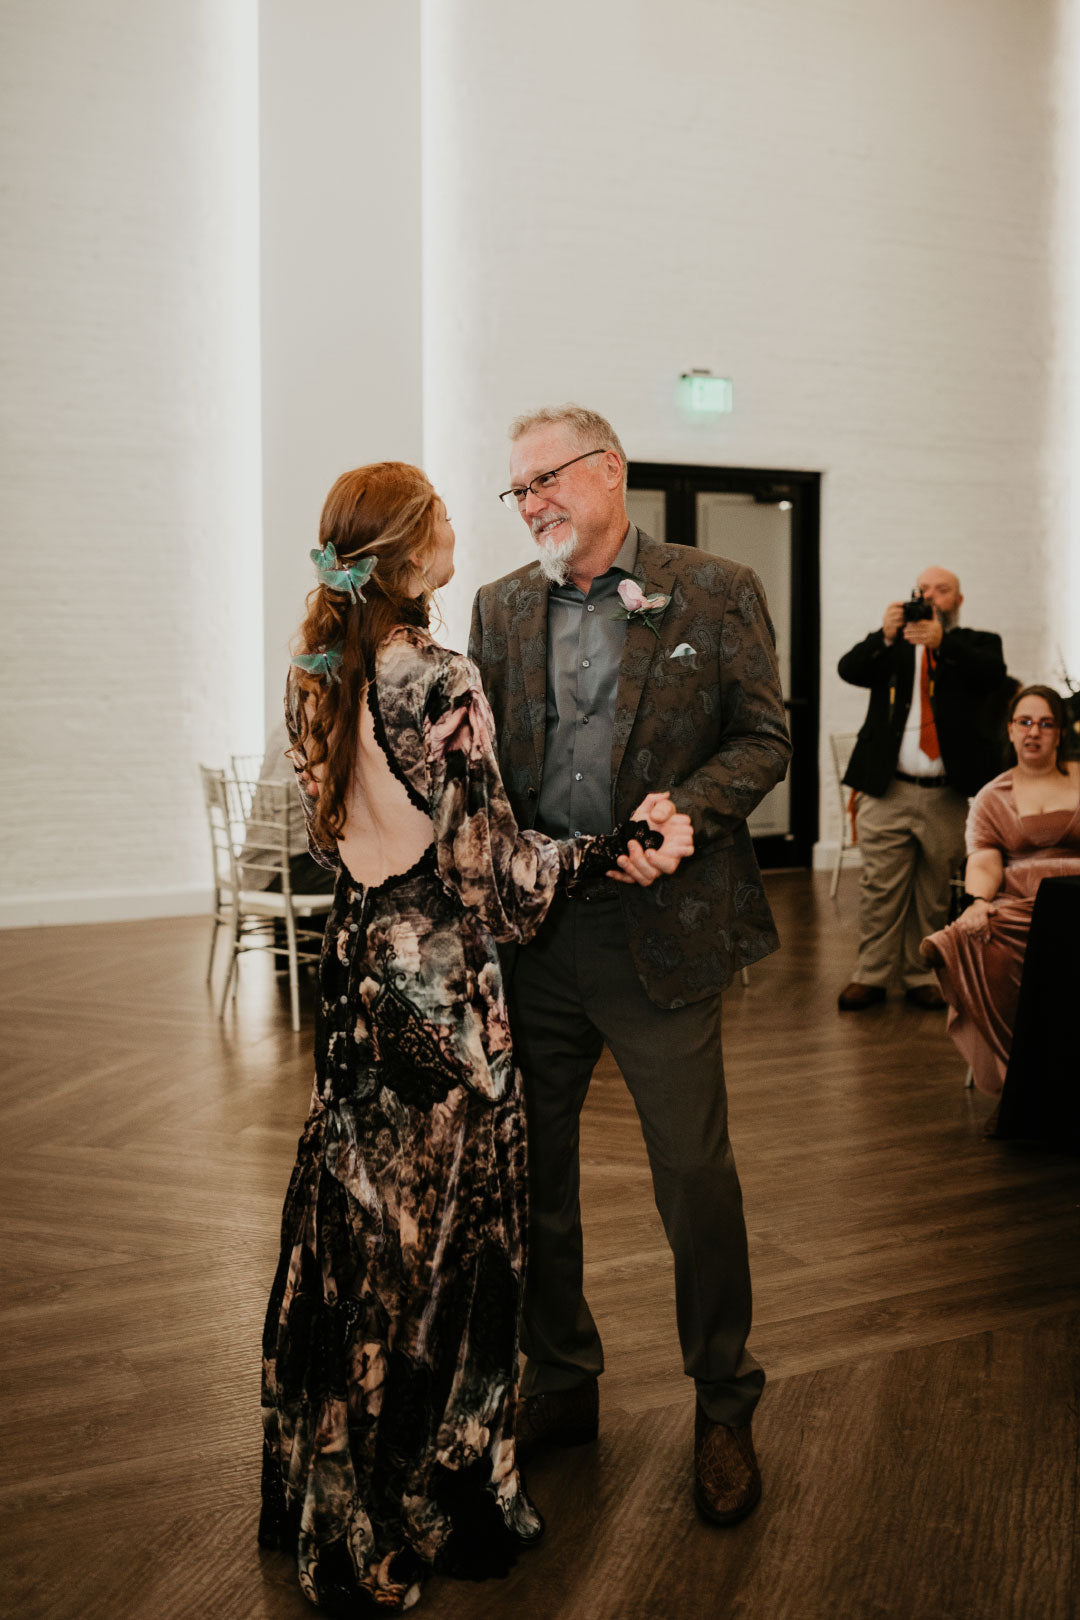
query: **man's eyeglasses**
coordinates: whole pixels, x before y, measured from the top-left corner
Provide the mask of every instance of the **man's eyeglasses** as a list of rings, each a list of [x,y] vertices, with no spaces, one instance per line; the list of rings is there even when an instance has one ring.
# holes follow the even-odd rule
[[[1051,718],[1043,718],[1036,720],[1027,716],[1018,716],[1013,719],[1012,724],[1018,726],[1026,731],[1034,726],[1044,732],[1058,729],[1056,724]]]
[[[510,509],[519,508],[523,505],[529,493],[540,495],[554,490],[558,485],[560,473],[567,468],[593,455],[605,453],[603,448],[584,453],[548,471],[538,475],[526,485],[513,486],[500,494],[499,500]]]

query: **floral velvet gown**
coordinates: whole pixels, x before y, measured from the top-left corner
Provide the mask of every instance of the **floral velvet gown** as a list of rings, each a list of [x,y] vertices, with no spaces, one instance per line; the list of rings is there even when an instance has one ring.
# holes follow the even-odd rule
[[[431,816],[433,841],[411,869],[366,889],[340,868],[320,966],[314,1090],[284,1208],[280,1257],[264,1326],[262,1400],[264,1427],[262,1542],[296,1552],[302,1590],[326,1611],[344,1616],[411,1607],[427,1568],[474,1576],[501,1573],[543,1528],[516,1469],[512,1423],[526,1226],[524,1117],[495,941],[525,940],[539,927],[556,892],[609,870],[627,835],[559,842],[516,827],[495,764],[491,715],[474,665],[413,629],[398,629],[381,644],[368,697],[378,743],[413,804]],[[296,707],[300,694],[292,687],[287,702],[296,754]]]

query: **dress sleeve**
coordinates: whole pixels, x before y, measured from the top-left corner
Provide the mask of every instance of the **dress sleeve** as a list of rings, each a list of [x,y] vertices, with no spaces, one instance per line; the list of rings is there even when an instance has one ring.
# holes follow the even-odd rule
[[[654,847],[660,840],[642,823],[630,823],[613,834],[557,841],[535,830],[519,830],[504,789],[495,753],[493,718],[475,665],[462,655],[452,655],[437,673],[427,692],[422,719],[429,804],[440,876],[479,917],[498,942],[525,942],[537,931],[559,889],[572,894],[574,887],[609,870],[632,836]]]
[[[967,855],[971,855],[984,850],[995,850],[1007,854],[1009,846],[1006,836],[1004,796],[1000,784],[1000,779],[995,779],[983,787],[974,798],[969,810],[965,835]]]

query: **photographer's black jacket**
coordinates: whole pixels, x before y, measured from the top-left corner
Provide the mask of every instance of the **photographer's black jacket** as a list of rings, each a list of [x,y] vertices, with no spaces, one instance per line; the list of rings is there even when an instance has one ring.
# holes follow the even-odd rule
[[[947,780],[959,793],[970,797],[1003,768],[1000,715],[1007,678],[999,635],[956,627],[945,633],[936,655],[932,706]],[[916,660],[914,646],[900,637],[887,646],[882,629],[876,630],[842,657],[837,670],[845,682],[870,689],[869,707],[843,781],[849,786],[877,797],[884,794],[894,774],[911,701]]]

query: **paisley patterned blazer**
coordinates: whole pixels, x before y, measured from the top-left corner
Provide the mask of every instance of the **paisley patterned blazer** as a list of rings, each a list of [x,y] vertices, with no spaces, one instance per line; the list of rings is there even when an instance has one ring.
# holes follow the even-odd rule
[[[654,631],[638,619],[629,621],[619,672],[612,749],[612,824],[626,820],[648,790],[670,789],[675,806],[692,818],[696,850],[677,872],[647,888],[619,886],[633,959],[646,992],[659,1007],[676,1007],[707,997],[730,982],[735,971],[775,950],[779,944],[745,820],[785,771],[791,753],[775,654],[775,637],[760,582],[750,568],[688,547],[661,544],[640,532],[636,573],[646,594],[661,592],[671,598]],[[495,715],[499,764],[518,825],[531,828],[535,819],[545,748],[548,585],[535,562],[481,588],[474,603],[470,648]]]

